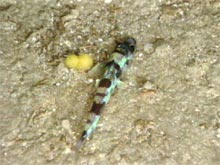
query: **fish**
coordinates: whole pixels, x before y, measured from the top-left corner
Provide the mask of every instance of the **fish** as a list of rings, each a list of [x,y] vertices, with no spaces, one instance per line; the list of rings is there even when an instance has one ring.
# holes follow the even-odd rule
[[[97,84],[97,88],[92,105],[90,111],[90,116],[85,127],[84,131],[83,131],[80,139],[76,145],[76,149],[80,149],[87,139],[89,139],[96,129],[101,116],[102,110],[103,112],[104,107],[109,101],[112,95],[117,87],[121,82],[120,78],[122,74],[122,72],[126,69],[129,64],[129,62],[133,59],[135,50],[136,50],[136,40],[130,37],[125,39],[121,42],[117,43],[115,48],[110,58],[107,62],[104,63],[104,72],[103,76],[99,81]]]

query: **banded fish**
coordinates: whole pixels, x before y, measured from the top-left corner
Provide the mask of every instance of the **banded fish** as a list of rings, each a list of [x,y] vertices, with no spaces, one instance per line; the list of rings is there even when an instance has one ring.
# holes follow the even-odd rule
[[[123,71],[129,63],[129,61],[133,58],[135,49],[136,49],[136,40],[132,38],[129,38],[125,40],[124,41],[117,44],[115,49],[112,54],[110,60],[108,60],[105,64],[104,69],[104,73],[103,78],[99,81],[97,90],[94,99],[90,112],[90,117],[87,123],[79,141],[76,146],[78,150],[79,149],[85,141],[85,140],[89,138],[95,130],[100,119],[100,116],[104,106],[105,105],[109,102],[111,96],[115,89],[121,81],[120,82],[120,77]]]

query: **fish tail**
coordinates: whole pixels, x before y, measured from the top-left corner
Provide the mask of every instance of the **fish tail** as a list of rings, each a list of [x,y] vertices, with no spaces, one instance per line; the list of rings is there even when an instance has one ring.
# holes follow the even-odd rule
[[[91,115],[89,120],[87,120],[87,125],[86,123],[85,129],[82,134],[80,139],[76,145],[76,149],[77,147],[78,151],[85,142],[92,134],[95,130],[98,124],[100,117],[99,113],[97,112],[100,112],[102,107],[105,104],[98,104],[94,102],[91,110]]]
[[[77,150],[80,150],[81,146],[84,144],[85,140],[85,138],[81,137],[81,139],[77,142],[76,147]]]
[[[93,104],[90,111],[91,115],[89,120],[87,120],[87,123],[79,141],[76,145],[76,148],[79,149],[84,143],[92,134],[95,130],[98,124],[103,106],[109,101],[110,97],[110,93],[108,92],[108,88],[110,88],[112,83],[110,79],[108,78],[104,78],[100,80],[96,94],[94,100]]]

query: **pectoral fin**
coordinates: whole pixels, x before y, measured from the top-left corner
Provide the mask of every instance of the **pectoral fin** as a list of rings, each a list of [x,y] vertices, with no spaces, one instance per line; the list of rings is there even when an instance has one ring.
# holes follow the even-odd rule
[[[105,71],[106,63],[97,63],[88,73],[89,77],[96,79],[102,77]]]

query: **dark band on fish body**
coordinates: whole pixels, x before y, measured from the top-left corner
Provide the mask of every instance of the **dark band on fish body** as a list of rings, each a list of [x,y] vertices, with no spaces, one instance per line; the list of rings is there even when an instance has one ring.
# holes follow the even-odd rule
[[[120,69],[116,74],[116,77],[119,78],[121,76],[122,72]]]
[[[96,96],[100,96],[103,97],[107,95],[104,93],[96,93]]]
[[[122,72],[120,65],[113,60],[114,67],[115,67],[117,71],[116,76],[118,78],[121,76]]]
[[[86,131],[84,130],[82,134],[82,137],[83,139],[86,134]]]
[[[94,102],[91,109],[91,112],[95,113],[96,115],[100,115],[101,111],[101,108],[105,105],[103,104],[99,104]]]
[[[112,65],[114,62],[114,60],[112,60],[106,63],[106,65],[107,67]]]
[[[114,61],[113,60],[114,66],[117,70],[121,70],[121,69],[119,65],[119,64]]]
[[[103,78],[105,79],[101,79],[99,85],[99,87],[106,87],[107,88],[111,86],[111,80],[107,78]]]
[[[88,124],[92,122],[89,118],[86,122]]]
[[[110,61],[105,65],[107,66],[111,66],[112,65],[118,70],[120,70],[121,69],[119,64],[114,60]]]

